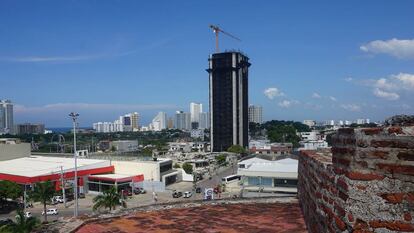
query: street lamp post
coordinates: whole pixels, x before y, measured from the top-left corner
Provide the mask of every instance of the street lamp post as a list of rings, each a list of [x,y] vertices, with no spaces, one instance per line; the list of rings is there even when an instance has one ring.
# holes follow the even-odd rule
[[[68,115],[72,118],[73,122],[74,143],[74,160],[75,164],[74,175],[74,190],[75,190],[74,194],[75,202],[74,213],[74,217],[78,217],[78,186],[77,167],[77,161],[76,142],[76,121],[79,114],[72,112]]]

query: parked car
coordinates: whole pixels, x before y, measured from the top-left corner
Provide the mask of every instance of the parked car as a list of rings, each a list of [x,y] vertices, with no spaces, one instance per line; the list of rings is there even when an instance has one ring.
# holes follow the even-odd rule
[[[62,196],[54,196],[52,202],[59,203],[64,203],[64,200]]]
[[[172,195],[173,198],[178,198],[182,196],[183,194],[183,193],[178,191],[174,191]]]
[[[33,217],[31,213],[32,212],[25,212],[24,215],[25,218],[29,218]],[[16,219],[20,218],[20,215],[16,215],[15,217]]]
[[[26,203],[26,208],[33,208],[33,204],[31,203]]]
[[[138,194],[145,194],[146,192],[146,190],[142,188],[135,188],[133,192],[135,192],[133,193],[137,195]]]
[[[7,218],[5,219],[0,219],[0,227],[5,225],[9,225],[14,223],[13,220],[9,219],[11,218]]]
[[[67,194],[66,195],[66,201],[68,202],[74,200],[74,194],[73,193],[69,193]]]
[[[121,195],[126,196],[132,196],[132,191],[129,189],[125,190],[123,190],[121,191]]]
[[[220,191],[218,187],[215,187],[213,190],[215,194],[218,194]]]
[[[186,198],[190,198],[192,195],[193,194],[192,191],[186,191],[185,193],[184,191],[184,196],[182,197]]]
[[[58,210],[55,208],[51,208],[53,209],[47,209],[46,213],[46,215],[57,215],[58,214]],[[44,215],[45,213],[46,212],[42,211],[42,215]]]

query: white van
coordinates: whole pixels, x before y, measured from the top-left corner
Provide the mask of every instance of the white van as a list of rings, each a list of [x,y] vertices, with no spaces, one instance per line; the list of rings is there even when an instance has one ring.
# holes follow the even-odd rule
[[[47,209],[46,214],[46,215],[57,215],[58,214],[58,210],[55,208],[51,208],[53,209]],[[44,215],[45,214],[44,211],[42,211],[42,215]]]

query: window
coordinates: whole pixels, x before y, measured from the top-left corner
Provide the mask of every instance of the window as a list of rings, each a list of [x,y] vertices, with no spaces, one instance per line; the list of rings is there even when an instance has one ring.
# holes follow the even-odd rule
[[[164,165],[162,165],[160,167],[160,173],[162,173],[168,171],[172,169],[172,162]]]
[[[261,185],[264,186],[272,186],[272,178],[261,177]]]
[[[88,182],[90,183],[88,183],[89,185],[89,191],[94,191],[99,192],[99,184],[95,183]]]
[[[260,181],[259,177],[248,177],[248,185],[252,186],[256,186],[260,185]]]
[[[298,180],[296,179],[274,179],[274,186],[277,187],[297,187]]]
[[[239,164],[239,168],[245,168],[245,164]]]

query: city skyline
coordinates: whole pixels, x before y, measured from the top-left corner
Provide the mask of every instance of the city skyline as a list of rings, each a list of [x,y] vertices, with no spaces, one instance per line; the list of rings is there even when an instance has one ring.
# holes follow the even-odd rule
[[[208,26],[212,22],[241,38],[241,43],[220,35],[220,49],[239,49],[246,53],[255,65],[250,71],[249,103],[263,106],[264,111],[263,120],[295,120],[314,119],[318,121],[365,118],[377,121],[396,114],[413,114],[414,107],[410,100],[414,99],[414,34],[407,29],[414,20],[410,10],[414,7],[414,3],[406,1],[377,4],[373,1],[336,3],[303,4],[269,2],[238,4],[234,2],[180,2],[163,4],[124,2],[120,4],[75,1],[75,5],[53,2],[43,5],[31,2],[2,1],[0,7],[9,11],[0,15],[0,20],[10,27],[0,29],[0,71],[0,99],[10,99],[14,104],[14,123],[45,123],[47,127],[71,126],[67,114],[73,111],[80,113],[79,122],[81,126],[89,126],[98,121],[108,121],[129,112],[139,112],[142,124],[148,124],[157,112],[163,111],[172,116],[176,110],[187,111],[189,102],[202,103],[208,113],[208,77],[205,72],[208,56],[214,52],[214,35]],[[163,69],[153,69],[161,64]],[[114,15],[110,20],[106,15]]]

